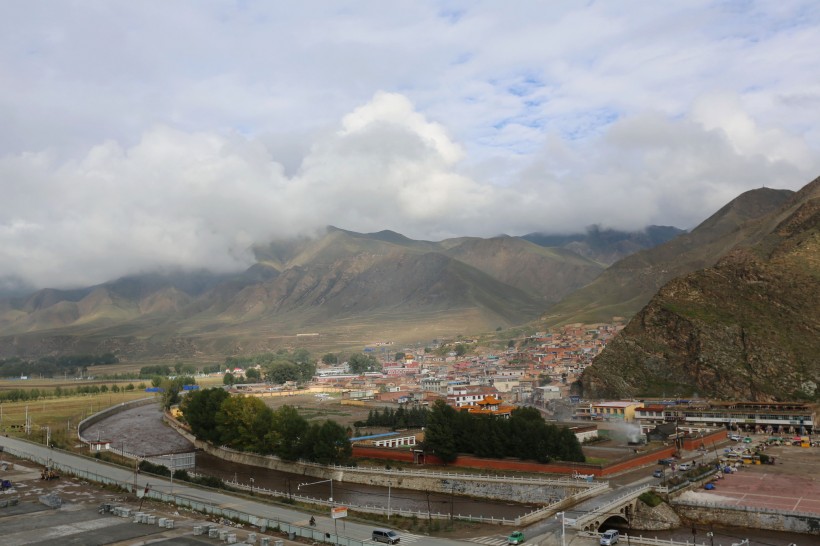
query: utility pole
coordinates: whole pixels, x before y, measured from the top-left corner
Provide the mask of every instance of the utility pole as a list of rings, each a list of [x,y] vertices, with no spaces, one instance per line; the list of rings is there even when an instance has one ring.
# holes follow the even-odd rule
[[[562,529],[561,540],[561,546],[565,546],[565,512],[562,511],[555,514],[556,519],[559,515],[561,518]]]
[[[391,510],[391,482],[388,482],[388,494],[387,515],[387,519],[389,522]]]
[[[450,510],[450,525],[452,529],[453,523],[454,500],[454,489],[455,485],[453,482],[451,485]]]
[[[430,502],[430,494],[429,489],[427,492],[426,490],[426,495],[428,511],[428,532],[430,532],[432,527],[432,520]]]

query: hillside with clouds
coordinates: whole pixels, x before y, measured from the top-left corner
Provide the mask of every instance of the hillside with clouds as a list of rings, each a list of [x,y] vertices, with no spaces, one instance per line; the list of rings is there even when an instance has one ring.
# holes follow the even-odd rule
[[[330,227],[321,236],[275,242],[255,248],[257,263],[240,274],[217,274],[204,271],[134,275],[98,285],[72,290],[44,289],[27,296],[0,300],[0,356],[35,355],[68,352],[116,352],[124,357],[220,355],[273,349],[300,342],[297,335],[306,332],[320,334],[313,342],[329,345],[382,337],[407,341],[494,330],[530,322],[546,307],[595,278],[604,266],[563,249],[548,249],[514,237],[450,239],[437,243],[413,240],[392,231],[362,234]]]
[[[141,272],[176,270],[237,274],[254,265],[253,247],[274,241],[318,236],[329,223],[360,234],[389,230],[416,240],[579,233],[589,226],[631,232],[652,224],[689,229],[737,195],[764,185],[794,190],[820,170],[820,77],[815,56],[820,47],[820,15],[812,2],[725,4],[581,4],[523,3],[515,5],[434,3],[290,6],[254,1],[218,6],[185,0],[162,6],[115,1],[101,4],[4,3],[0,8],[0,186],[0,293],[20,294],[32,289],[85,287]]]

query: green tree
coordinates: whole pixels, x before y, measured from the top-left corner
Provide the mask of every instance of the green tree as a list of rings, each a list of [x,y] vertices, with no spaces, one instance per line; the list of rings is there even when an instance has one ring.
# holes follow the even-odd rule
[[[327,365],[331,365],[336,363],[337,361],[337,357],[335,354],[331,353],[326,353],[326,354],[322,356],[321,360],[323,364]]]
[[[216,416],[220,410],[223,402],[231,396],[222,388],[212,388],[190,393],[181,403],[180,408],[186,421],[190,427],[192,432],[197,438],[210,442],[216,442],[220,439],[216,426]]]
[[[457,343],[454,349],[456,356],[460,357],[465,355],[467,351],[467,347],[463,344],[461,343]]]
[[[261,373],[255,368],[250,368],[245,371],[245,378],[250,382],[256,382],[260,381],[261,377]]]
[[[349,461],[352,454],[352,448],[346,432],[344,428],[334,421],[329,420],[320,425],[316,424],[311,425],[311,435],[315,440],[311,445],[311,450],[310,459],[321,464],[341,464]]]
[[[350,372],[356,374],[360,374],[372,371],[380,371],[381,367],[378,361],[373,356],[360,353],[352,354],[348,360],[348,364]]]
[[[433,405],[428,418],[428,422],[425,432],[424,446],[425,450],[431,452],[441,459],[446,464],[452,462],[456,459],[457,455],[456,445],[454,437],[455,431],[453,426],[456,418],[456,411],[442,400],[436,400]]]
[[[288,362],[281,361],[274,364],[269,367],[266,376],[268,380],[275,384],[283,384],[290,381],[297,382],[299,381],[300,377],[299,369],[296,364]]]
[[[272,411],[258,398],[241,396],[231,396],[223,401],[215,417],[216,427],[221,443],[235,449],[249,451],[259,451],[260,441],[262,441],[269,431],[259,427],[269,420],[260,419],[259,413]]]
[[[178,376],[173,379],[165,379],[161,382],[160,387],[162,390],[161,395],[163,404],[166,409],[180,402],[179,394],[185,385],[195,385],[196,381],[192,377],[186,376]]]
[[[306,433],[309,426],[307,422],[292,406],[284,405],[273,412],[273,424],[266,440],[271,447],[273,453],[285,460],[296,460],[302,456],[304,450],[303,443],[306,438]]]
[[[230,372],[226,372],[223,377],[223,384],[226,385],[233,385],[235,382],[235,378],[234,374]]]

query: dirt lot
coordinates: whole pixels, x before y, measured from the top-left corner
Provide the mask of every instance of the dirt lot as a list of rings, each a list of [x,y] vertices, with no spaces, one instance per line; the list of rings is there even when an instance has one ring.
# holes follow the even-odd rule
[[[344,427],[352,427],[355,421],[366,421],[371,409],[382,407],[377,403],[366,406],[342,405],[340,395],[332,395],[328,398],[321,398],[312,393],[290,395],[262,398],[266,405],[274,409],[287,405],[295,407],[301,415],[309,421],[317,420],[321,421],[330,419],[335,421]]]

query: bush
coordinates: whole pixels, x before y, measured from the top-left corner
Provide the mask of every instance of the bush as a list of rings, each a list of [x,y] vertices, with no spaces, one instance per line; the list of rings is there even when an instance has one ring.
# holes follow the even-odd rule
[[[660,504],[663,503],[663,499],[654,491],[648,491],[641,494],[638,498],[642,502],[647,505],[654,508]]]

